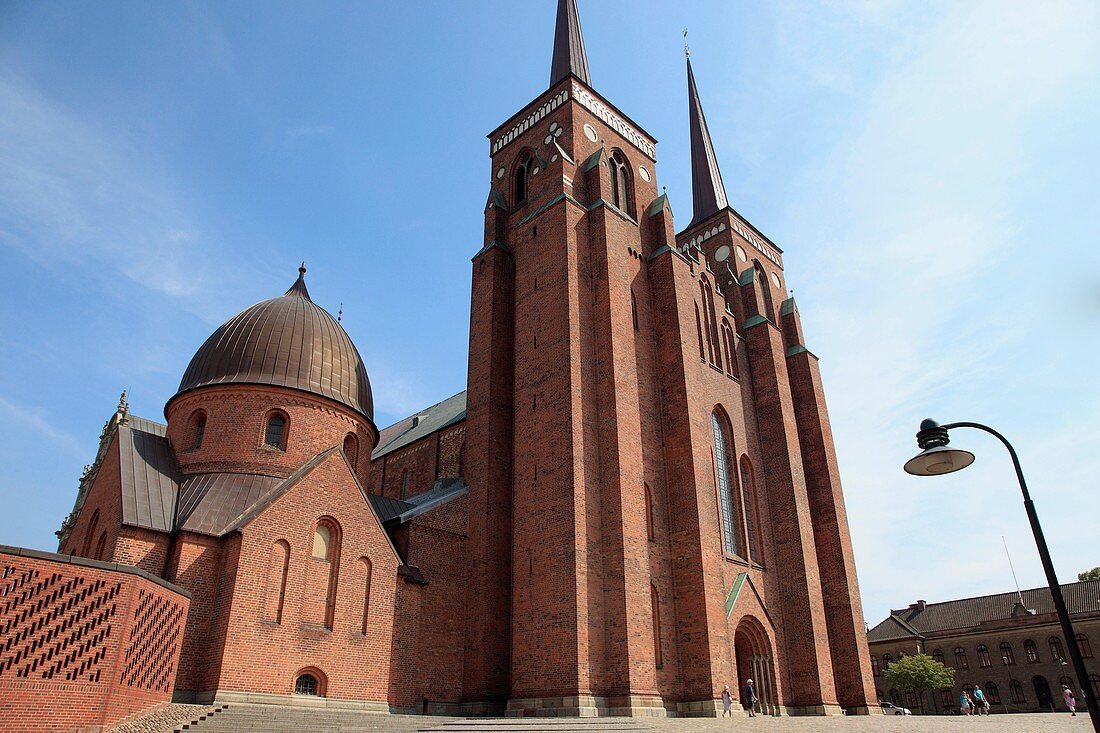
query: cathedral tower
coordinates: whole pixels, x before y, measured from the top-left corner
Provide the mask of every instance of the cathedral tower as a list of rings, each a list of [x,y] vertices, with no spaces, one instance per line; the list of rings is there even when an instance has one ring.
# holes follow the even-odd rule
[[[724,682],[735,689],[752,676],[766,712],[827,714],[845,707],[866,712],[871,690],[851,550],[816,358],[804,347],[794,301],[785,298],[781,251],[729,206],[691,67],[688,63],[694,216],[686,229],[676,235],[670,203],[656,188],[655,139],[596,91],[592,84],[575,0],[559,0],[549,88],[490,134],[491,179],[483,248],[474,256],[465,476],[470,489],[470,592],[464,694],[472,709],[506,707],[513,715],[716,714]]]

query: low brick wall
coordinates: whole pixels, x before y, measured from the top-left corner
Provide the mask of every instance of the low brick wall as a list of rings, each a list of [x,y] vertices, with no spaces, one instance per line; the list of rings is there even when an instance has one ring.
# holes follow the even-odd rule
[[[0,732],[43,733],[96,733],[124,718],[171,699],[190,599],[189,592],[134,567],[0,545]]]

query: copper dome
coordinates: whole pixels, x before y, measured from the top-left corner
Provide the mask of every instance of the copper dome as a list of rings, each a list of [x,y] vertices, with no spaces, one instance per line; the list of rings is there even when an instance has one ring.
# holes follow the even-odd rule
[[[199,387],[223,384],[259,384],[281,386],[301,390],[326,397],[348,406],[374,422],[372,393],[365,366],[356,348],[340,324],[327,311],[312,303],[305,285],[303,264],[297,280],[284,295],[257,303],[234,316],[212,334],[193,357],[183,377],[177,395]]]

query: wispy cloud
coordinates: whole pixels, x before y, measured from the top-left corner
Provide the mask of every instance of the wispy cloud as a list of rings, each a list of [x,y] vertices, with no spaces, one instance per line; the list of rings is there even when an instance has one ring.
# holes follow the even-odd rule
[[[69,458],[86,455],[87,451],[86,441],[81,441],[74,435],[58,428],[55,423],[50,421],[42,410],[22,405],[0,396],[0,414],[5,425],[18,425],[22,429],[31,431],[47,441],[54,449],[58,449]]]

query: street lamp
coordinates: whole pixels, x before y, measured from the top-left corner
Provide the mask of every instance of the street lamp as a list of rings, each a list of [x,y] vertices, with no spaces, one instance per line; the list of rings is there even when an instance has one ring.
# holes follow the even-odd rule
[[[1024,505],[1034,537],[1058,617],[1078,679],[1082,681],[1080,685],[1095,733],[1100,733],[1100,710],[1093,690],[1089,689],[1088,675],[1070,619],[1039,520],[1028,490],[1016,452],[1010,443],[998,432],[987,426],[972,422],[959,422],[942,425],[931,419],[924,419],[916,436],[917,444],[923,451],[905,463],[904,470],[912,475],[923,476],[946,474],[967,467],[976,459],[970,452],[949,447],[948,431],[957,428],[973,428],[989,433],[1001,441],[1010,454],[1024,500]]]

